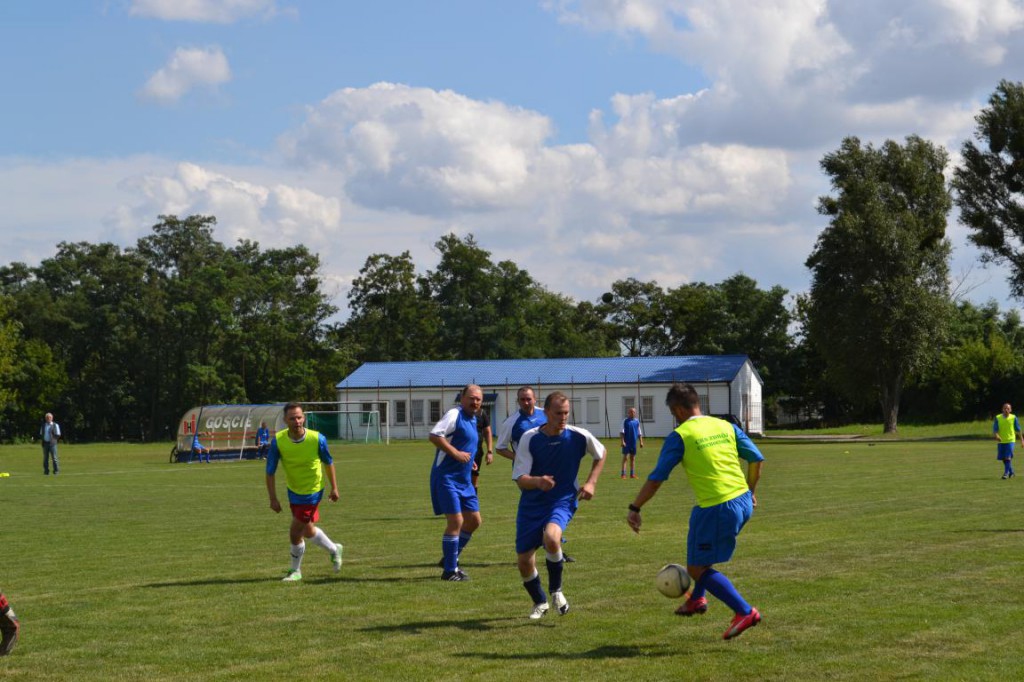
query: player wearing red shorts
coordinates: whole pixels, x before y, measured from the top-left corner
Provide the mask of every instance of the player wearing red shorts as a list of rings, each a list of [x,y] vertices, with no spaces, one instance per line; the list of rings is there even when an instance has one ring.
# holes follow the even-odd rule
[[[330,502],[336,502],[339,498],[335,468],[324,435],[306,428],[303,408],[298,403],[288,403],[283,410],[288,428],[277,433],[271,441],[266,464],[266,484],[271,508],[275,513],[280,512],[282,508],[277,496],[275,475],[279,462],[284,469],[292,518],[289,534],[291,545],[291,567],[283,581],[293,582],[302,580],[301,565],[305,550],[305,539],[309,539],[329,553],[335,572],[341,570],[343,545],[334,543],[315,523],[319,520],[318,507],[324,493],[324,473],[331,483]]]

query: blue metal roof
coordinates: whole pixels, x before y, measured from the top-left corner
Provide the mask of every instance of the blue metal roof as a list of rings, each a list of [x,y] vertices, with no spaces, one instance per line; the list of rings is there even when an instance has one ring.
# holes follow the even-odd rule
[[[582,358],[454,361],[378,362],[365,363],[335,386],[339,389],[406,387],[462,386],[471,383],[483,386],[601,384],[693,382],[727,382],[733,380],[748,359],[747,355],[696,355],[688,356]]]

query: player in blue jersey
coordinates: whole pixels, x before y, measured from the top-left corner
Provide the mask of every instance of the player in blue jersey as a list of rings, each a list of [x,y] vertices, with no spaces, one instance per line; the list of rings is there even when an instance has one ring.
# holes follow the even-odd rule
[[[255,442],[257,450],[257,455],[259,459],[265,459],[269,450],[271,438],[270,432],[265,421],[261,421],[260,427],[257,429],[255,437]]]
[[[523,434],[516,451],[512,475],[521,491],[516,523],[517,533],[516,541],[517,563],[524,586],[534,603],[529,618],[538,619],[544,616],[549,608],[536,565],[536,552],[542,545],[545,551],[549,593],[554,606],[563,616],[570,608],[562,590],[563,556],[561,545],[562,534],[578,508],[578,500],[593,499],[596,484],[604,465],[606,452],[604,446],[587,430],[569,425],[570,400],[563,392],[555,391],[547,396],[544,407],[547,423]],[[591,470],[584,484],[579,486],[578,477],[582,459],[589,454],[592,459]]]
[[[297,403],[288,403],[284,408],[284,417],[288,428],[277,433],[270,443],[266,465],[266,484],[271,509],[278,514],[282,509],[276,491],[275,475],[279,462],[284,469],[292,518],[289,533],[291,545],[291,566],[283,581],[294,582],[302,580],[301,565],[305,550],[305,538],[309,539],[328,553],[335,572],[341,571],[343,545],[334,543],[315,523],[320,520],[318,508],[323,496],[325,474],[331,485],[329,496],[331,503],[339,499],[335,468],[325,435],[306,428],[303,408]]]
[[[196,456],[199,462],[203,462],[205,457],[206,463],[210,463],[210,449],[202,445],[200,438],[201,433],[196,432],[194,436],[191,447],[191,455]]]
[[[1012,414],[1012,406],[1006,402],[1002,407],[1002,412],[994,420],[992,430],[997,443],[997,459],[1003,462],[1004,468],[1002,479],[1012,478],[1015,474],[1012,463],[1015,441],[1020,437],[1024,446],[1024,435],[1022,435],[1020,424],[1016,416]]]
[[[631,407],[628,411],[627,417],[623,422],[620,434],[621,449],[623,458],[621,468],[620,478],[626,479],[626,464],[628,459],[629,464],[630,478],[637,478],[635,471],[635,459],[637,452],[637,447],[644,448],[644,443],[641,425],[637,417],[636,409]]]
[[[736,614],[722,638],[729,639],[760,623],[761,617],[757,609],[748,604],[725,575],[714,569],[713,565],[729,561],[735,549],[736,537],[752,515],[756,500],[753,494],[759,479],[763,456],[746,434],[738,427],[723,420],[701,414],[699,395],[690,384],[673,384],[665,400],[673,416],[680,424],[665,440],[657,464],[628,510],[627,523],[638,534],[642,523],[640,508],[654,496],[673,468],[682,463],[698,503],[691,511],[687,543],[687,570],[694,582],[692,594],[675,612],[683,617],[706,613],[708,606],[705,593],[709,592],[732,609]],[[747,473],[744,477],[740,459],[747,461]]]
[[[465,386],[460,395],[459,406],[448,410],[430,432],[429,440],[436,448],[430,475],[431,499],[435,515],[446,515],[446,527],[442,539],[443,566],[442,581],[463,581],[469,578],[459,567],[458,562],[460,554],[482,522],[476,490],[471,481],[475,455],[479,439],[476,416],[481,408],[483,397],[482,388],[472,384]]]
[[[0,656],[6,656],[12,651],[18,639],[20,627],[20,624],[5,595],[0,590]]]
[[[547,422],[544,412],[536,409],[536,399],[533,389],[528,386],[518,388],[517,395],[518,411],[507,418],[501,425],[498,432],[497,449],[498,454],[511,460],[515,459],[515,451],[523,434],[533,428],[541,426]],[[575,561],[571,556],[563,552],[563,561],[570,563]],[[563,537],[562,542],[567,542],[567,538]]]

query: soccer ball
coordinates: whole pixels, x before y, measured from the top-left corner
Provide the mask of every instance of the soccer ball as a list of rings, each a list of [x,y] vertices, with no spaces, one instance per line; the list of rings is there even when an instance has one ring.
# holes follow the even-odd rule
[[[658,590],[665,596],[673,599],[682,597],[689,590],[691,583],[691,579],[685,568],[681,565],[672,563],[664,566],[657,573],[655,582]]]

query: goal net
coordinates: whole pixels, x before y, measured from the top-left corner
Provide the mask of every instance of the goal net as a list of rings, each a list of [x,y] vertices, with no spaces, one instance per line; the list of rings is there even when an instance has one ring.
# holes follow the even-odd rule
[[[387,402],[316,402],[303,404],[308,427],[321,433],[330,441],[361,443],[388,443],[390,439],[386,413]]]

